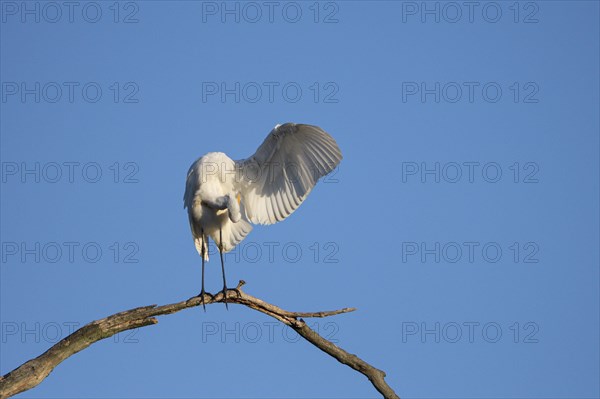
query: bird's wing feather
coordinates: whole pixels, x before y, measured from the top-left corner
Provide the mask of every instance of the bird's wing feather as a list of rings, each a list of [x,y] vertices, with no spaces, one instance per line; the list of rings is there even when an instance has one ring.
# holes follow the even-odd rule
[[[190,166],[188,172],[186,182],[186,186],[183,198],[184,203],[184,207],[191,211],[195,195],[199,187],[199,182],[198,173],[195,167],[197,161]]]
[[[236,181],[244,203],[246,216],[250,222],[257,224],[272,224],[286,218],[301,204],[319,179],[332,171],[342,159],[341,151],[333,138],[319,127],[310,125],[287,123],[275,127],[270,133],[252,157],[235,162],[239,177]]]
[[[195,195],[199,187],[198,173],[195,167],[197,162],[196,160],[191,166],[188,171],[186,182],[186,186],[183,198],[184,206],[188,211],[188,218],[195,246],[198,252],[202,257],[203,251],[203,243],[204,245],[204,259],[208,261],[209,258],[208,253],[208,244],[206,235],[203,241],[202,233],[200,227],[195,224],[191,214]]]
[[[234,223],[229,220],[223,225],[222,235],[223,239],[223,248],[225,253],[229,252],[245,238],[251,231],[253,227],[248,221],[244,219],[240,219],[238,222]],[[214,241],[218,243],[218,238],[214,237]]]

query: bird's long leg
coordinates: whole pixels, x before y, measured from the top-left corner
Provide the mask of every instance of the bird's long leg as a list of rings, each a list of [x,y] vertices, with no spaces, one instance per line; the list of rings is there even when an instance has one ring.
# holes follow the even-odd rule
[[[204,299],[205,290],[204,287],[205,265],[205,239],[203,230],[201,230],[202,242],[201,256],[202,260],[202,282],[201,291],[200,293],[201,301],[204,311],[206,311]]]
[[[224,266],[223,250],[222,237],[222,230],[220,227],[219,232],[219,249],[222,268],[223,282],[223,296],[225,305],[228,311],[227,298],[227,290],[225,273]]]

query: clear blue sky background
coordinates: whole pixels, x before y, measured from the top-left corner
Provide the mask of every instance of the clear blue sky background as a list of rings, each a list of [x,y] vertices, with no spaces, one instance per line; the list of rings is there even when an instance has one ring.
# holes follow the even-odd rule
[[[222,3],[141,1],[133,3],[77,3],[71,14],[42,2],[2,2],[0,31],[2,196],[1,337],[0,372],[4,374],[47,349],[70,328],[136,306],[174,302],[200,292],[200,259],[193,246],[182,199],[187,168],[196,158],[209,151],[223,151],[235,159],[250,156],[275,124],[290,121],[320,125],[336,138],[345,156],[334,177],[320,183],[296,213],[279,225],[255,228],[235,254],[226,256],[228,281],[247,280],[246,291],[290,310],[308,311],[357,306],[355,313],[310,322],[319,332],[388,373],[387,381],[403,398],[597,398],[599,394],[599,156],[599,7],[596,1],[478,2],[469,17],[469,7],[430,2],[425,6],[440,14],[427,14],[421,2],[277,2],[270,21],[268,5],[226,4],[235,14],[225,14]],[[19,396],[25,398],[362,398],[378,396],[367,379],[325,355],[267,317],[243,307],[217,305],[160,318],[158,325],[101,342],[66,360],[38,387]],[[213,256],[207,268],[207,289],[220,290],[219,258]],[[223,82],[234,94],[213,93]],[[23,9],[37,7],[40,21]]]

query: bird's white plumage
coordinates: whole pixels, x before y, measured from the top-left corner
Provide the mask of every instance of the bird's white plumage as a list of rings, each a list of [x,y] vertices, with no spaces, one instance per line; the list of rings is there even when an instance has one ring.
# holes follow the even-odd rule
[[[222,153],[209,153],[198,159],[189,169],[184,197],[184,206],[188,211],[189,222],[198,252],[202,255],[202,241],[205,247],[205,259],[208,259],[207,236],[209,236],[219,245],[219,228],[223,238],[223,252],[229,252],[253,229],[250,223],[259,224],[270,224],[283,220],[296,210],[310,192],[319,179],[332,171],[342,159],[342,154],[334,139],[319,127],[310,125],[287,123],[275,126],[253,156],[244,160],[234,161]]]
[[[246,215],[251,222],[257,224],[272,224],[286,218],[301,204],[319,179],[332,171],[340,162],[342,155],[334,139],[319,127],[308,125],[287,123],[275,127],[258,149],[254,155],[247,159],[235,162],[240,173],[239,186],[246,209]]]
[[[243,214],[243,205],[237,202],[237,195],[239,191],[236,187],[234,173],[228,175],[228,171],[235,171],[235,163],[223,153],[213,152],[205,155],[192,164],[188,172],[184,197],[184,206],[188,211],[188,216],[197,251],[202,255],[202,245],[204,241],[204,257],[208,260],[208,247],[207,236],[210,236],[218,245],[220,242],[220,234],[222,234],[224,252],[231,251],[253,228]],[[230,197],[234,201],[227,209],[216,210],[204,205],[202,201],[213,202],[222,197]],[[231,213],[229,209],[236,211],[237,215]]]

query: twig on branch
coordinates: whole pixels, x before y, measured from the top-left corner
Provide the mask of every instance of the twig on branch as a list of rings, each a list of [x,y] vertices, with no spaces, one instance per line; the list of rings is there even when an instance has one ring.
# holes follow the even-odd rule
[[[124,331],[158,323],[156,316],[170,314],[201,304],[201,297],[193,297],[188,300],[161,306],[152,305],[132,309],[89,323],[60,341],[40,356],[30,360],[0,378],[0,399],[4,399],[35,387],[46,378],[55,367],[70,356],[86,348],[95,342],[107,338]],[[303,312],[289,312],[245,293],[240,288],[246,283],[242,280],[235,289],[230,289],[226,291],[227,302],[241,304],[275,318],[293,329],[306,340],[344,364],[365,375],[384,398],[399,398],[384,380],[385,372],[375,368],[358,357],[345,351],[319,335],[306,324],[301,318],[326,317],[354,311],[356,308],[346,308],[338,310],[309,313]],[[225,299],[222,292],[216,295],[204,294],[204,300],[206,304],[221,302]]]

